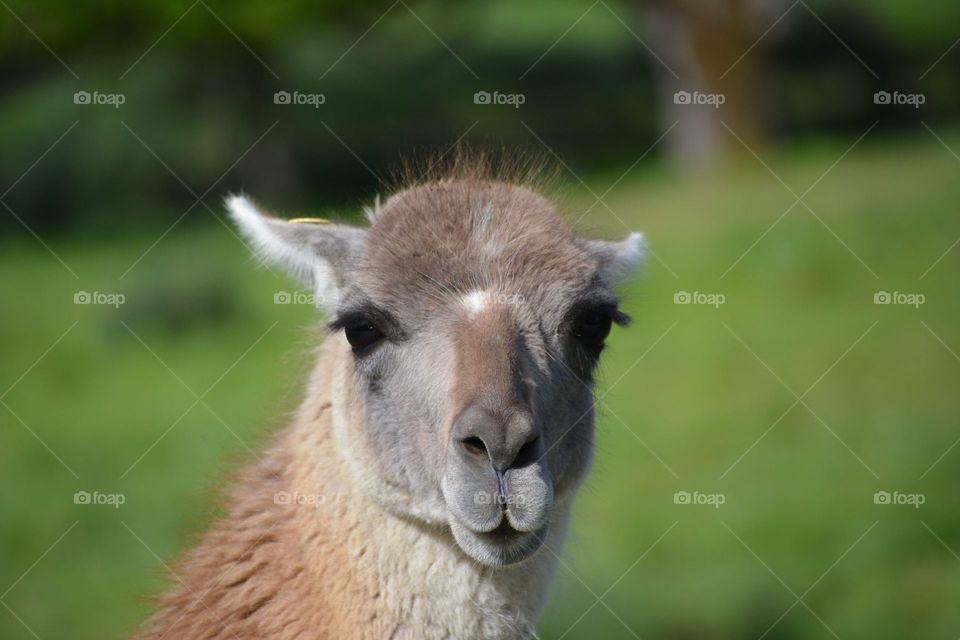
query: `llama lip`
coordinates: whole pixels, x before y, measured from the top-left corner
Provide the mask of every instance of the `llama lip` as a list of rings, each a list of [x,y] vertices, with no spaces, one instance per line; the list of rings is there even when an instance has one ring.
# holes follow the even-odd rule
[[[451,530],[457,543],[466,554],[480,563],[494,567],[503,567],[521,562],[533,556],[543,544],[548,527],[544,526],[533,532],[520,531],[512,527],[505,517],[499,526],[490,531],[482,532],[471,530],[455,520],[451,522]]]
[[[514,529],[505,519],[497,527],[490,531],[479,533],[478,536],[486,537],[495,542],[506,545],[511,544],[528,533]]]

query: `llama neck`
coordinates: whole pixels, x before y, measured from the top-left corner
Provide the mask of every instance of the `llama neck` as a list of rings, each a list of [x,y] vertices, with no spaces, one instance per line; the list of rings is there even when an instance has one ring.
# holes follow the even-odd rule
[[[557,516],[545,546],[538,555],[521,565],[498,569],[482,566],[465,555],[453,540],[446,524],[421,515],[416,504],[399,490],[380,481],[356,422],[358,413],[347,390],[350,382],[349,355],[332,337],[324,346],[308,394],[292,430],[297,458],[292,465],[291,491],[306,495],[319,491],[318,509],[300,509],[297,516],[306,541],[335,539],[342,544],[336,556],[350,572],[367,600],[360,608],[380,620],[386,636],[519,638],[529,636],[541,611],[561,547],[569,505],[558,505]],[[321,554],[307,554],[318,562],[327,562]]]

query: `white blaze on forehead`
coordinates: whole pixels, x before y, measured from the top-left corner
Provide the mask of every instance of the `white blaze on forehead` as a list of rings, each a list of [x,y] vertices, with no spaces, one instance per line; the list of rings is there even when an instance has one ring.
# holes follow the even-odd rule
[[[470,315],[473,316],[477,314],[485,308],[489,302],[489,296],[488,292],[480,290],[475,290],[462,297],[462,303],[467,309]]]

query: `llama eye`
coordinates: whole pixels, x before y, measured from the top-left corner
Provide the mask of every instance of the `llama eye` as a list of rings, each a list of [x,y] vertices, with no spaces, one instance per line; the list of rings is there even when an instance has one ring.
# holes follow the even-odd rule
[[[610,333],[612,322],[613,321],[610,310],[606,308],[597,308],[588,311],[580,317],[574,327],[573,334],[576,338],[588,346],[594,348],[598,348],[602,347],[605,339]]]
[[[363,350],[371,346],[380,340],[383,336],[379,329],[369,321],[365,319],[359,319],[349,322],[344,328],[345,335],[349,343],[355,352]]]

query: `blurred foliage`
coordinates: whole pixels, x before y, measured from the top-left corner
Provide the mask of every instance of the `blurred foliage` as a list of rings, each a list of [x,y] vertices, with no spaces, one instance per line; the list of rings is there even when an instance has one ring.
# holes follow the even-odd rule
[[[840,5],[852,18],[857,17],[862,22],[876,24],[882,31],[882,37],[895,42],[901,50],[925,50],[931,41],[946,41],[957,37],[956,26],[960,20],[960,5],[950,0],[931,0],[920,5],[900,0],[850,0]],[[837,7],[838,3],[827,0],[814,0],[808,3],[818,11]]]
[[[3,90],[0,100],[0,184],[11,185],[73,122],[80,122],[3,200],[34,230],[97,231],[165,224],[171,210],[183,211],[204,195],[187,217],[188,223],[220,211],[219,199],[226,190],[244,188],[283,208],[334,207],[350,213],[386,180],[385,170],[416,149],[444,150],[457,140],[556,151],[575,172],[632,162],[657,140],[664,125],[656,79],[664,70],[644,45],[656,28],[645,3],[556,1],[468,3],[395,3],[115,2],[84,0],[65,7],[15,1],[8,4],[37,37],[10,14],[0,22],[0,62]],[[922,81],[919,77],[949,48],[960,9],[956,2],[925,3],[923,11],[903,1],[833,3],[813,0],[793,6],[762,48],[774,72],[761,98],[773,113],[776,136],[783,141],[815,133],[850,133],[880,119],[882,130],[917,125],[916,110],[877,107],[871,97],[880,87],[927,93],[923,116],[928,122],[954,118],[960,98],[960,55],[946,55]],[[475,105],[472,94],[479,90],[525,93],[522,109]],[[275,91],[322,93],[327,100],[319,108],[273,104]],[[124,94],[120,108],[73,104],[74,91]],[[3,216],[0,228],[21,228],[12,216]],[[857,59],[858,55],[880,77],[876,80]]]

